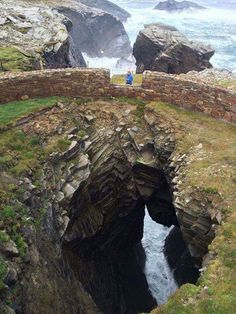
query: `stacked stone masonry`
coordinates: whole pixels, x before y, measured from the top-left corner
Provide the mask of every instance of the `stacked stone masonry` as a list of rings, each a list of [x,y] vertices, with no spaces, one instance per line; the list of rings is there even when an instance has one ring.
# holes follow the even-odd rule
[[[111,96],[115,97],[122,96],[138,98],[150,100],[156,100],[173,104],[183,108],[206,113],[215,118],[235,123],[236,121],[236,93],[232,91],[214,86],[188,80],[175,75],[170,75],[157,72],[146,71],[143,76],[143,82],[140,87],[134,86],[116,86],[110,83],[110,74],[108,70],[100,69],[78,69],[62,69],[37,71],[18,73],[5,73],[0,76],[0,103],[4,103],[15,100],[19,100],[27,96],[30,98],[56,96],[84,97],[88,96],[96,98],[101,97]]]
[[[195,111],[198,111],[206,113],[214,117],[214,118],[223,119],[230,122],[236,122],[236,92],[210,85],[205,84],[201,82],[196,82],[182,78],[177,75],[169,75],[162,73],[148,71],[144,73],[142,88],[145,89],[150,89],[154,91],[155,97],[162,101],[174,104],[181,107]]]

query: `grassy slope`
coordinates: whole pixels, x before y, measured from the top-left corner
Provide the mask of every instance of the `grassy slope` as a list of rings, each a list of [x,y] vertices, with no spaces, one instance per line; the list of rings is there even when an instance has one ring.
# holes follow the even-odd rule
[[[34,58],[31,56],[26,55],[21,52],[21,51],[14,47],[0,47],[0,72],[5,71],[28,71],[33,69],[34,63]]]
[[[59,97],[52,97],[48,98],[42,98],[26,100],[20,101],[10,102],[6,104],[0,104],[0,127],[5,125],[11,122],[12,123],[22,116],[35,111],[41,108],[46,107],[52,106],[58,101]]]
[[[153,311],[153,314],[165,313],[168,314],[185,314],[189,313],[204,314],[234,314],[236,307],[236,201],[235,197],[236,185],[235,175],[236,171],[236,127],[211,118],[199,113],[195,113],[182,110],[170,105],[153,103],[149,105],[159,114],[166,117],[173,127],[179,130],[176,134],[177,142],[176,150],[184,153],[191,154],[196,157],[192,161],[188,167],[182,188],[189,186],[200,189],[209,193],[219,193],[222,199],[222,203],[218,205],[224,217],[224,222],[219,229],[216,237],[210,247],[210,251],[218,257],[212,260],[206,270],[200,278],[197,286],[189,284],[182,286],[169,300],[167,304]],[[194,150],[201,143],[202,145],[202,151],[200,155],[194,155]]]
[[[219,85],[221,87],[233,90],[234,91],[236,91],[236,81],[232,80],[219,80],[212,83],[216,83],[214,84]]]
[[[121,85],[125,85],[125,74],[120,74],[118,75],[113,75],[111,79],[112,84]],[[134,77],[133,85],[141,85],[142,81],[142,74],[135,74]]]

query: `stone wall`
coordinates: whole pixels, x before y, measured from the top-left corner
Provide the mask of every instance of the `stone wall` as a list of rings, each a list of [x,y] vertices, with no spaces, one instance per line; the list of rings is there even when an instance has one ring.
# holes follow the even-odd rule
[[[236,92],[206,84],[185,79],[175,75],[170,75],[162,73],[148,71],[144,72],[142,86],[115,86],[110,83],[110,74],[108,70],[100,69],[78,69],[61,69],[16,73],[7,73],[0,75],[0,103],[21,99],[26,95],[30,98],[56,96],[69,96],[74,97],[85,96],[98,97],[111,96],[115,97],[122,96],[152,100],[156,100],[173,104],[190,110],[204,112],[218,119],[222,119],[234,123],[236,122]]]
[[[236,92],[210,85],[185,79],[175,75],[169,75],[157,72],[146,71],[143,76],[142,88],[146,90],[153,90],[155,98],[165,102],[171,103],[181,107],[195,111],[198,111],[206,113],[216,118],[225,120],[231,122],[236,122]]]
[[[110,87],[110,76],[109,71],[100,69],[58,69],[38,71],[15,73],[10,73],[8,72],[0,76],[0,103],[5,103],[9,101],[18,100],[26,95],[30,98],[56,96],[69,96],[73,97],[80,96],[88,96],[97,97],[102,96],[108,92]]]

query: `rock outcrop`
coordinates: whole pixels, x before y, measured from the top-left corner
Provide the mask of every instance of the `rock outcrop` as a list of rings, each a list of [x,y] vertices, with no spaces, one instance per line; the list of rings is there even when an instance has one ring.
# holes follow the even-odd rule
[[[11,1],[4,1],[1,5],[0,19],[1,25],[0,36],[1,40],[0,44],[1,48],[0,53],[1,64],[0,66],[2,71],[15,70],[22,70],[39,69],[44,67],[51,68],[70,67],[74,65],[79,66],[85,66],[85,62],[81,54],[76,53],[71,49],[72,43],[66,26],[68,22],[65,17],[49,7],[35,4],[29,6],[28,3],[20,2],[16,4]]]
[[[120,58],[129,56],[132,51],[128,36],[121,21],[109,13],[80,5],[82,6],[73,8],[63,7],[58,8],[59,12],[63,14],[72,21],[72,27],[70,33],[74,43],[75,48],[81,50],[79,51],[84,52],[91,57],[99,57],[103,56]]]
[[[175,74],[186,73],[192,70],[200,71],[212,67],[211,63],[209,61],[214,54],[214,50],[208,46],[198,43],[190,41],[174,27],[158,23],[159,24],[152,24],[146,25],[144,29],[140,31],[133,48],[133,54],[136,60],[137,68],[141,68],[144,70],[150,70]]]
[[[173,242],[169,247],[169,262],[175,270],[179,284],[190,281],[183,268],[184,262],[191,260],[191,255],[198,264],[208,251],[208,247],[215,235],[216,225],[222,221],[216,209],[221,200],[220,194],[200,190],[185,181],[192,162],[202,159],[205,153],[202,146],[195,142],[184,148],[176,147],[176,137],[182,138],[191,131],[183,125],[176,124],[176,111],[173,118],[166,114],[159,114],[149,106],[145,107],[143,101],[133,105],[126,101],[117,100],[105,101],[84,101],[75,99],[64,104],[60,102],[52,108],[45,108],[31,115],[31,119],[21,119],[14,135],[21,145],[26,145],[27,141],[35,148],[36,158],[40,158],[39,163],[35,165],[35,160],[30,159],[29,169],[25,169],[21,178],[12,178],[12,173],[6,167],[1,178],[1,186],[18,189],[16,199],[9,199],[14,205],[17,232],[21,235],[20,250],[18,249],[19,239],[16,243],[10,242],[11,225],[1,223],[1,238],[5,238],[5,244],[0,246],[0,255],[8,259],[6,281],[10,285],[15,286],[19,280],[16,311],[28,314],[38,314],[38,308],[43,313],[87,313],[91,314],[130,313],[149,312],[156,304],[149,292],[146,280],[134,249],[141,241],[143,230],[144,204],[154,220],[168,226],[175,224],[177,233],[169,237],[171,242],[178,238],[179,251],[172,249]],[[24,243],[25,261],[21,265],[22,243]],[[4,140],[9,140],[9,131],[0,133]],[[5,153],[15,156],[12,144]],[[197,276],[192,270],[192,265],[187,263],[188,273]],[[14,161],[7,160],[8,166],[15,166]],[[9,223],[9,211],[4,220]],[[38,168],[34,173],[34,166]]]
[[[99,57],[104,56],[122,58],[128,57],[132,51],[129,39],[122,23],[118,18],[111,14],[98,9],[86,6],[76,1],[65,1],[62,7],[58,8],[58,2],[53,0],[42,3],[38,1],[31,3],[21,0],[15,5],[13,0],[8,1],[4,0],[1,4],[0,21],[0,71],[10,71],[27,70],[47,68],[82,67],[87,66],[81,52],[85,52],[89,57]]]
[[[154,9],[157,10],[162,10],[170,12],[182,11],[188,9],[197,9],[197,10],[201,9],[205,9],[204,7],[197,4],[193,2],[189,1],[184,1],[166,0],[168,1],[163,1],[158,3],[155,7]]]
[[[130,14],[125,10],[120,7],[114,3],[110,1],[106,0],[79,0],[79,2],[87,6],[95,8],[100,9],[111,14],[116,17],[120,20],[122,21],[126,21],[130,16]]]

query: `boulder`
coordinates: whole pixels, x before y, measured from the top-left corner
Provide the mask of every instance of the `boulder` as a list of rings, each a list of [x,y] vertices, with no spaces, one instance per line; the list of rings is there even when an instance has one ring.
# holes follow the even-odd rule
[[[186,73],[192,70],[201,71],[207,68],[213,67],[209,61],[214,54],[214,50],[209,46],[204,45],[200,43],[190,41],[174,27],[159,23],[153,24],[146,25],[144,29],[139,32],[133,48],[133,52],[136,62],[137,69],[141,68],[144,70],[150,70],[175,74]]]
[[[111,14],[116,17],[120,20],[122,21],[126,21],[130,16],[130,14],[125,10],[120,7],[114,3],[107,0],[79,0],[81,3],[87,5],[87,6],[103,10],[104,11]]]
[[[1,252],[7,256],[8,257],[16,257],[20,255],[16,245],[14,241],[10,240],[7,241],[0,244],[0,252]]]
[[[197,4],[193,2],[189,1],[183,1],[167,0],[168,1],[163,1],[158,3],[155,7],[154,9],[157,10],[162,10],[170,12],[178,11],[182,11],[188,9],[205,9],[204,7]]]

